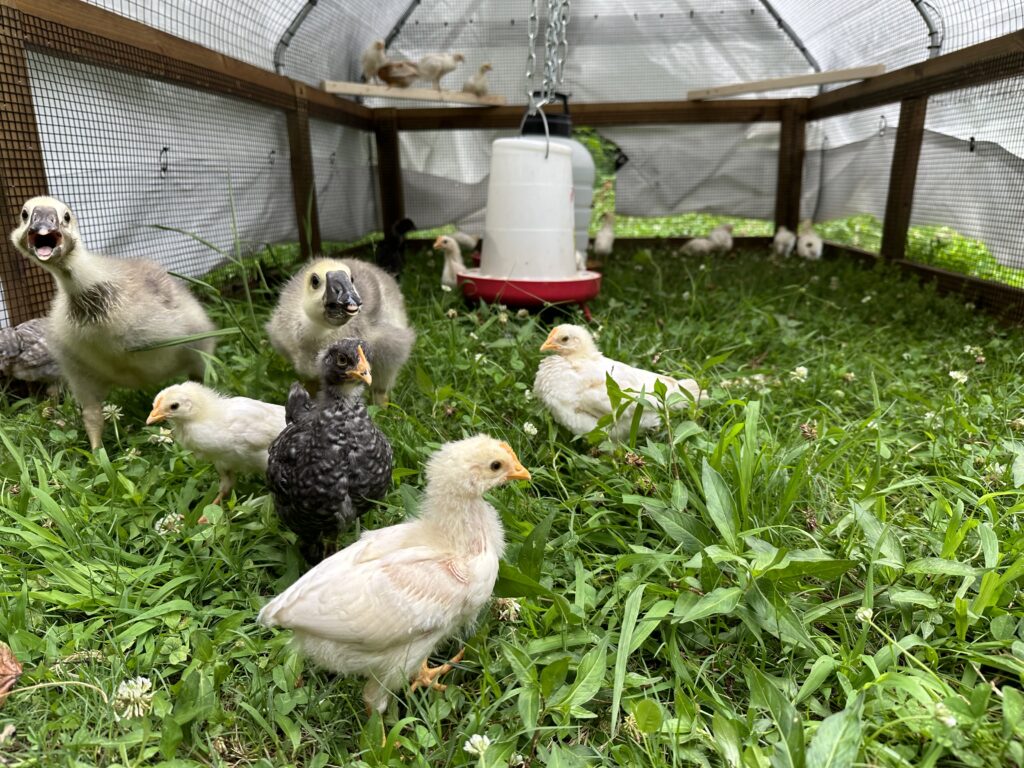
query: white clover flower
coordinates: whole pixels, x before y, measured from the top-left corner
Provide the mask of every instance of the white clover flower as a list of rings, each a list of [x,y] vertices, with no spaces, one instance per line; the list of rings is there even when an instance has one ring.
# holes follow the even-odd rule
[[[482,758],[486,751],[492,743],[488,736],[481,734],[472,734],[464,744],[463,749],[469,754]]]
[[[468,334],[471,339],[475,340],[479,340],[479,338],[475,332],[471,332]]]
[[[453,308],[449,308],[446,313],[446,317],[450,319],[455,319],[458,315],[458,311]]]
[[[483,353],[476,353],[474,356],[474,361],[478,363],[482,360],[484,356]]]
[[[523,424],[523,430],[527,435],[532,436],[536,436],[538,433],[538,429],[532,422],[528,421]]]
[[[861,304],[866,304],[872,301],[873,297],[871,294],[866,294],[861,300]]]
[[[840,283],[838,277],[833,276],[830,280],[829,286],[830,290],[835,291],[839,289]]]
[[[451,286],[444,284],[441,285],[441,290],[444,292],[449,293],[447,292],[452,292],[453,288]]]
[[[173,443],[173,434],[170,429],[160,428],[158,432],[150,434],[148,438],[148,443],[156,445],[168,445]]]
[[[856,378],[855,372],[849,371],[842,374],[843,380],[847,382],[853,382]]]
[[[524,308],[520,308],[516,313],[516,318],[524,319],[529,317],[529,311]]]
[[[114,695],[115,720],[146,716],[151,709],[153,695],[151,682],[148,678],[140,676],[120,683]]]
[[[524,392],[524,399],[528,402],[532,400],[533,396],[532,390],[528,389],[527,388]]]
[[[956,718],[946,705],[939,701],[935,706],[935,716],[938,721],[948,728],[955,728],[958,722]]]
[[[936,412],[929,410],[923,415],[923,419],[928,422],[931,422],[936,416]]]
[[[1018,417],[1007,422],[1010,427],[1015,431],[1024,431],[1024,418]]]
[[[521,609],[520,603],[514,598],[498,598],[496,601],[496,606],[498,610],[498,618],[502,621],[514,623],[519,621]]]
[[[507,324],[509,321],[509,317],[508,313],[503,311],[498,314],[498,322],[501,324]]]
[[[681,297],[682,301],[689,301],[691,297],[691,293],[688,291],[684,291]]]
[[[912,359],[912,355],[909,351],[907,352],[903,352],[901,356],[904,361],[909,361]]]
[[[984,351],[982,347],[978,346],[970,345],[965,345],[963,348],[964,353],[976,357],[980,355],[983,355]]]
[[[520,768],[527,765],[527,761],[525,756],[517,752],[510,757],[508,763],[509,768]]]
[[[820,281],[820,277],[817,275],[812,275],[808,281],[812,284],[816,284]]]
[[[122,411],[121,407],[115,404],[107,404],[103,406],[102,411],[104,421],[109,421],[116,422],[120,421],[122,415]]]
[[[158,519],[154,524],[154,529],[157,534],[163,535],[180,530],[184,518],[181,513],[173,512]]]
[[[705,271],[706,269],[706,265],[702,263],[702,264],[699,265],[699,271]]]
[[[795,381],[803,382],[807,380],[809,371],[805,366],[797,366],[794,370],[789,373],[789,378]]]
[[[949,377],[954,380],[955,383],[960,384],[965,384],[968,380],[968,375],[966,372],[958,370],[952,370],[948,372]]]
[[[969,301],[964,304],[964,308],[969,311],[972,311],[976,309],[976,305],[972,302]]]
[[[863,624],[869,623],[873,617],[873,609],[866,607],[860,607],[855,614],[856,619]]]

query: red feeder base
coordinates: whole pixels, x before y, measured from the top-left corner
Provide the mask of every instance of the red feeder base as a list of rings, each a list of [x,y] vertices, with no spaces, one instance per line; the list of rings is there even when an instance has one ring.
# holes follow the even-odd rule
[[[458,284],[467,298],[480,299],[489,302],[500,302],[513,307],[540,307],[547,304],[564,303],[578,303],[583,305],[599,293],[602,274],[591,271],[582,271],[568,278],[556,279],[517,279],[482,276],[477,269],[469,269],[457,275]]]

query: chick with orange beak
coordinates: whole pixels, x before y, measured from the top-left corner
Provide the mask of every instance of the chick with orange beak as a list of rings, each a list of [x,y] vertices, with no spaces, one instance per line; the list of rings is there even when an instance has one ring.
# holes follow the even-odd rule
[[[577,325],[563,324],[553,328],[540,349],[554,354],[541,362],[534,380],[534,394],[546,405],[555,421],[579,436],[591,432],[602,418],[614,414],[605,379],[610,376],[623,391],[640,394],[654,395],[656,381],[666,386],[668,403],[672,408],[684,408],[700,400],[703,394],[698,383],[691,379],[677,379],[630,366],[602,355],[588,330]],[[629,435],[634,411],[638,405],[634,403],[616,415],[607,433],[614,439],[623,439]],[[651,408],[641,414],[640,428],[644,430],[654,429],[661,424],[660,414]]]
[[[244,397],[226,397],[196,382],[189,381],[166,388],[156,395],[146,425],[152,425],[166,421],[170,425],[175,441],[204,461],[212,462],[220,477],[218,492],[212,503],[219,505],[230,491],[238,474],[266,473],[269,446],[285,426],[285,407]]]
[[[262,609],[258,620],[266,626],[292,629],[297,646],[318,665],[340,673],[367,677],[362,697],[369,712],[386,710],[389,698],[415,676],[413,687],[443,689],[436,679],[461,658],[461,652],[447,664],[429,668],[427,658],[440,642],[473,622],[492,594],[505,544],[502,524],[497,512],[483,497],[486,492],[512,480],[530,480],[530,475],[509,445],[482,434],[442,446],[426,463],[426,489],[417,517],[400,524],[365,532],[358,541],[320,563]]]

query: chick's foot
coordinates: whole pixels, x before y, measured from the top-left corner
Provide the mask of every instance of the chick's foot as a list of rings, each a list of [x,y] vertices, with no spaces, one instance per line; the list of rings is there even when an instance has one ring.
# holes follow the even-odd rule
[[[465,652],[465,648],[463,648],[452,658],[446,663],[432,668],[428,666],[427,660],[424,660],[416,678],[412,682],[410,690],[415,691],[417,687],[422,686],[426,689],[431,689],[441,691],[445,690],[447,686],[436,682],[438,678],[452,669],[454,665],[461,661]]]

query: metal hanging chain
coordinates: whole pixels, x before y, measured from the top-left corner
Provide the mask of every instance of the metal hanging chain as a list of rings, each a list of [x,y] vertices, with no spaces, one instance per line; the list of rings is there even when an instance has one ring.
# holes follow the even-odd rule
[[[538,0],[531,0],[530,14],[528,20],[528,51],[526,73],[526,89],[529,103],[528,114],[534,114],[553,100],[552,94],[563,84],[564,64],[568,54],[567,30],[570,13],[571,0],[548,0],[547,21],[544,38],[545,42],[545,49],[543,82],[539,96],[534,95],[533,80],[536,64],[536,42],[539,31]]]

